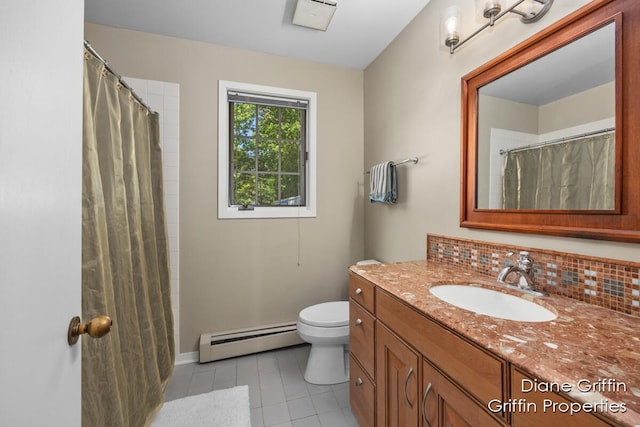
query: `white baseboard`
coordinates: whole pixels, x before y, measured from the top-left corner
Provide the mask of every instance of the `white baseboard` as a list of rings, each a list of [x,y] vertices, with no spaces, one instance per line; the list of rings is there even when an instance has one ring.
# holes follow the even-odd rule
[[[175,365],[181,365],[190,363],[194,363],[199,361],[199,352],[195,351],[197,352],[181,353],[176,355],[175,361]]]

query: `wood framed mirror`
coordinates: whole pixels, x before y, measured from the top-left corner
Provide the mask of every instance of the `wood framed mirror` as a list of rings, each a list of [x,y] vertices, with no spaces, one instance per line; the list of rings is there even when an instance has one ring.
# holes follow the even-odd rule
[[[461,221],[462,227],[618,241],[640,242],[640,84],[640,2],[632,0],[595,0],[580,9],[463,77],[462,90]]]

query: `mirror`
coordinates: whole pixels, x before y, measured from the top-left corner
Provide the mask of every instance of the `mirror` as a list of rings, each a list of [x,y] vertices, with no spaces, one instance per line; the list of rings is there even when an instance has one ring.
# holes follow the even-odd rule
[[[615,206],[614,176],[615,162],[615,24],[610,23],[479,88],[478,93],[478,158],[477,208],[485,209],[613,210]]]
[[[632,6],[633,2],[618,2],[610,0],[595,0],[462,78],[462,110],[461,227],[635,242],[640,242],[640,171],[636,172],[640,154],[640,143],[633,142],[640,131],[640,122],[634,116],[640,109],[640,98],[633,65],[640,62],[640,50],[632,48],[640,42],[640,31],[634,23],[640,22],[640,9]]]

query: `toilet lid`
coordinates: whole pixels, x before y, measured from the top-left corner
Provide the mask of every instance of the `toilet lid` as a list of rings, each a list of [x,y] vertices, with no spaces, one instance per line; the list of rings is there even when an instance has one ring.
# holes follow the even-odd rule
[[[337,301],[318,304],[303,309],[299,314],[299,320],[304,323],[312,326],[327,327],[332,327],[347,326],[349,323],[349,310],[348,301]]]

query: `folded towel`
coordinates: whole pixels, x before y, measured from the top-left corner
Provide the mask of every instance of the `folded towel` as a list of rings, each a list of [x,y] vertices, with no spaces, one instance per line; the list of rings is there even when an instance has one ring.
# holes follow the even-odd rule
[[[370,169],[370,194],[369,196],[371,203],[388,203],[392,204],[396,202],[397,198],[396,175],[396,168],[393,162],[387,161],[374,166]]]

